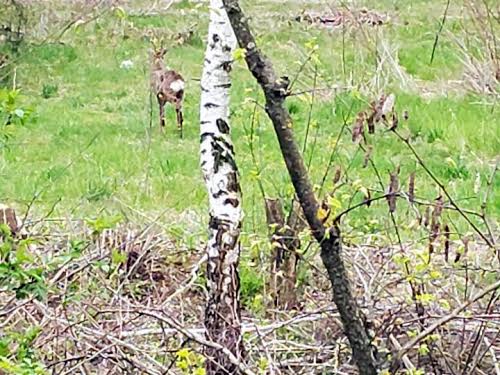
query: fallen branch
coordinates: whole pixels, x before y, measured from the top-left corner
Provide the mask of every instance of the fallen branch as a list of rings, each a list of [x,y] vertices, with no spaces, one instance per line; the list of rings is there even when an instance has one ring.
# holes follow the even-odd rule
[[[331,310],[322,310],[304,314],[285,320],[266,325],[260,326],[250,323],[242,323],[242,333],[251,333],[258,332],[262,335],[265,336],[277,330],[288,326],[292,326],[300,323],[317,321],[321,319],[322,314],[329,313],[329,318],[333,315]],[[120,332],[119,338],[135,337],[142,337],[148,335],[166,335],[179,333],[177,328],[146,328],[144,329],[125,331]],[[205,335],[205,328],[201,327],[195,327],[193,328],[182,328],[187,332],[193,335]],[[135,310],[132,312],[145,315],[149,315],[150,310]],[[124,311],[118,310],[101,310],[100,313],[121,313]],[[127,312],[131,312],[128,309]],[[66,324],[70,324],[68,321]]]
[[[221,351],[228,359],[228,360],[240,370],[242,374],[251,375],[257,375],[253,372],[228,349],[214,342],[206,340],[204,337],[194,333],[187,330],[178,322],[175,319],[160,315],[156,313],[151,311],[139,310],[135,311],[133,310],[129,310],[126,312],[136,312],[143,315],[151,317],[168,325],[176,330],[187,338],[201,345],[217,350]]]

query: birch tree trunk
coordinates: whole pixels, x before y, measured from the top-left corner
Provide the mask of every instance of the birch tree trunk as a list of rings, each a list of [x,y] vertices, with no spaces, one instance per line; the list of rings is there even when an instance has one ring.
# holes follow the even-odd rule
[[[201,83],[200,124],[201,139],[200,162],[209,197],[209,237],[207,247],[208,258],[207,267],[207,287],[209,295],[205,313],[206,334],[208,339],[226,347],[241,361],[244,356],[240,318],[240,283],[238,269],[240,250],[239,238],[242,218],[241,195],[238,170],[234,157],[234,151],[230,136],[229,115],[229,92],[231,85],[230,74],[233,51],[236,45],[236,40],[221,0],[210,0],[210,19],[207,46]],[[206,352],[207,359],[206,368],[208,374],[238,374],[238,369],[222,352],[207,347]]]

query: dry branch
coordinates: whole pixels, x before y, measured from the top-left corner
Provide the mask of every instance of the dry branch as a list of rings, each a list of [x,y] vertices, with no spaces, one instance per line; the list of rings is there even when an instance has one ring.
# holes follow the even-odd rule
[[[480,299],[489,293],[497,290],[500,286],[500,280],[499,280],[483,290],[461,305],[456,308],[449,314],[443,317],[428,327],[413,339],[404,345],[398,353],[394,359],[393,364],[393,371],[399,367],[399,364],[404,355],[437,329],[443,325],[457,317],[461,312],[473,303]]]

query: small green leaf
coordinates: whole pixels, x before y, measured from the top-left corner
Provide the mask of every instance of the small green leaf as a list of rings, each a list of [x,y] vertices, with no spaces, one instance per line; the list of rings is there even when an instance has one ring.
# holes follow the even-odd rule
[[[112,252],[112,263],[115,265],[123,264],[126,262],[127,258],[127,257],[126,253],[121,251],[117,249],[113,249]]]
[[[125,10],[121,7],[118,6],[114,8],[115,14],[117,18],[123,20],[127,18],[127,14]]]
[[[242,48],[238,48],[233,51],[233,58],[234,60],[239,62],[244,60],[246,56],[246,49]]]
[[[427,344],[423,343],[419,346],[418,352],[419,350],[419,354],[424,355],[428,354],[430,350],[429,349]]]

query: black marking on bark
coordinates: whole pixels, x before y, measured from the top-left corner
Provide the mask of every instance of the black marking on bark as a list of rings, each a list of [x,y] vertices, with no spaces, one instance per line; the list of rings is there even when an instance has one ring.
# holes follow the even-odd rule
[[[221,118],[220,118],[216,120],[216,124],[220,132],[224,134],[228,134],[230,130],[229,126],[225,120]]]
[[[218,137],[214,137],[212,144],[212,155],[214,159],[214,173],[218,173],[220,167],[225,163],[229,164],[232,170],[237,171],[237,166],[231,151],[228,152],[227,149],[232,150],[232,146],[224,140]],[[226,149],[222,146],[226,146]]]
[[[226,158],[224,155],[224,150],[220,145],[220,144],[215,141],[212,141],[212,155],[214,159],[214,173],[218,173],[219,169],[226,160]]]
[[[226,52],[231,52],[231,47],[228,45],[223,45],[222,47],[222,51],[228,53]]]
[[[235,198],[226,198],[223,203],[225,205],[230,204],[235,208],[239,206],[239,200]]]
[[[212,229],[216,230],[220,228],[229,228],[231,224],[229,221],[219,218],[218,218],[214,216],[210,216],[209,221],[209,228]]]
[[[224,139],[220,137],[216,137],[216,140],[224,145],[224,147],[232,154],[230,155],[234,155],[234,148],[232,144],[228,142]]]
[[[216,108],[221,106],[215,103],[209,102],[208,102],[206,103],[205,103],[204,107],[207,108]]]
[[[203,121],[200,122],[202,126],[203,125],[210,123],[210,121],[201,120]]]
[[[218,198],[222,196],[223,195],[227,195],[227,192],[223,190],[219,190],[219,191],[215,193],[211,196],[213,196],[213,198]]]
[[[220,41],[220,37],[218,36],[219,35],[214,33],[212,37],[214,43],[218,43]]]
[[[230,83],[226,83],[228,84],[224,84],[214,85],[214,87],[220,88],[224,88],[228,89],[231,88],[232,84]]]
[[[228,73],[231,72],[232,68],[232,61],[226,61],[221,64],[222,69]]]
[[[221,144],[225,150],[233,155],[234,155],[234,148],[232,144],[227,141],[222,137],[217,136],[212,132],[205,132],[200,135],[200,143],[203,143],[206,139],[207,138],[212,138],[212,148],[213,146],[213,142],[216,142]]]
[[[214,138],[215,134],[212,132],[205,132],[200,135],[200,143],[201,143],[206,140],[204,139],[211,137],[209,138]]]
[[[227,175],[228,180],[227,189],[229,192],[233,192],[240,193],[240,185],[238,180],[238,176],[236,172],[232,172]]]

